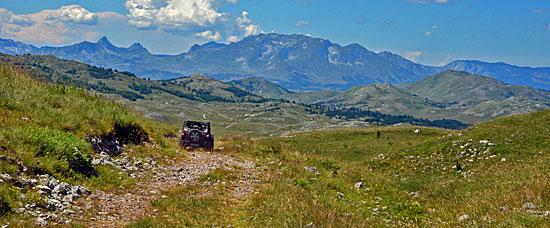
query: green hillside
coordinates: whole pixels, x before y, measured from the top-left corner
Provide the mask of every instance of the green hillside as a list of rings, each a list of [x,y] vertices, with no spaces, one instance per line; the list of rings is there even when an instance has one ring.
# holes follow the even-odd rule
[[[10,214],[12,210],[27,204],[33,204],[46,208],[47,202],[35,188],[39,183],[31,181],[46,176],[74,185],[83,185],[93,189],[111,190],[134,184],[136,180],[122,174],[120,169],[106,169],[92,165],[92,158],[98,153],[89,142],[90,137],[107,140],[111,135],[127,150],[146,151],[145,153],[134,153],[132,157],[147,157],[156,152],[168,157],[174,157],[175,147],[168,146],[166,137],[177,129],[167,125],[141,118],[118,103],[107,101],[98,96],[88,94],[85,90],[70,86],[59,85],[54,87],[48,83],[37,81],[16,70],[1,65],[0,72],[0,172],[0,224],[6,224],[2,221],[11,220],[14,227],[31,226],[34,221],[16,214]],[[131,129],[134,132],[120,136],[116,131]],[[150,146],[157,143],[164,145],[154,148]]]
[[[290,94],[295,94],[281,87],[276,84],[264,79],[257,77],[252,77],[236,80],[231,81],[228,83],[239,86],[253,92],[258,95],[268,98],[280,99],[285,97]]]
[[[407,92],[397,88],[387,83],[383,84],[373,84],[365,86],[358,86],[320,103],[333,106],[362,108],[366,109],[379,111],[384,113],[401,114],[410,114],[417,113],[437,107],[437,103],[426,99],[415,96]]]
[[[533,88],[533,87],[509,85],[495,79],[469,73],[456,71],[445,71],[431,76],[411,84],[408,84],[403,88],[407,91],[422,97],[449,105],[462,105],[471,106],[489,101],[501,101],[511,97],[530,99],[533,103],[546,106],[550,105],[550,92]]]
[[[19,70],[27,72],[33,77],[52,84],[74,85],[80,88],[85,88],[91,92],[101,94],[108,98],[119,102],[141,113],[144,117],[166,123],[179,127],[186,119],[199,120],[204,115],[213,122],[214,135],[222,136],[240,134],[263,136],[277,135],[298,130],[306,130],[340,125],[341,120],[334,120],[322,115],[305,113],[305,107],[293,103],[267,99],[240,88],[205,76],[197,75],[165,81],[157,81],[141,79],[127,72],[119,72],[109,69],[100,68],[69,60],[62,60],[52,56],[34,56],[30,55],[14,56],[0,54],[0,63],[9,65]]]

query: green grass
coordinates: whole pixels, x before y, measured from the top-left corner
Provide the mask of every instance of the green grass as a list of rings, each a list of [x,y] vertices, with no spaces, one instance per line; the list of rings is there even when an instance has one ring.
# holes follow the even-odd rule
[[[244,137],[232,137],[223,139],[224,153],[257,161],[257,168],[262,170],[263,180],[261,185],[257,186],[259,193],[243,200],[230,202],[235,210],[219,211],[223,218],[233,218],[227,223],[237,227],[303,227],[310,224],[320,227],[376,227],[383,226],[406,227],[547,227],[550,222],[521,208],[523,203],[530,202],[542,206],[536,210],[550,210],[550,182],[547,177],[550,173],[549,140],[550,111],[544,111],[527,115],[514,116],[476,125],[460,132],[429,128],[401,127],[370,129],[348,129],[315,131],[293,134],[287,137],[252,139]],[[218,208],[219,204],[214,205],[196,204],[185,204],[188,212],[197,216],[197,221],[187,220],[186,226],[201,226],[215,220],[207,215],[195,212],[200,208]],[[205,176],[202,180],[226,178],[231,175],[221,171],[213,175]],[[320,174],[316,175],[304,169],[305,165],[316,167]],[[355,189],[354,184],[360,181],[366,184],[362,189]],[[458,216],[468,214],[470,220],[458,221]],[[460,172],[455,171],[457,160],[464,169]],[[202,197],[205,202],[217,202],[213,199]],[[167,224],[156,219],[152,224]],[[489,145],[481,140],[487,140],[494,145]],[[420,133],[412,133],[416,129],[420,129]],[[221,191],[216,197],[224,197]],[[500,210],[503,205],[508,210]]]
[[[200,178],[199,185],[177,187],[161,193],[169,197],[156,199],[151,205],[158,210],[150,216],[139,220],[129,227],[170,227],[179,226],[198,227],[213,226],[256,227],[303,227],[309,224],[324,227],[549,227],[550,221],[521,209],[523,203],[529,202],[542,206],[536,210],[550,210],[550,143],[550,110],[524,115],[513,116],[475,125],[461,131],[414,127],[357,128],[312,131],[292,134],[288,136],[252,139],[242,136],[218,139],[217,145],[225,148],[220,153],[255,162],[261,182],[253,188],[259,193],[243,198],[236,198],[230,194],[232,186],[202,184],[238,181],[243,171],[238,169],[219,169]],[[84,139],[87,134],[103,134],[111,131],[114,123],[137,124],[148,132],[154,146],[127,145],[126,150],[136,157],[163,156],[168,160],[181,159],[182,153],[177,146],[177,138],[168,136],[176,129],[151,121],[142,119],[120,105],[89,94],[73,87],[53,86],[35,81],[4,67],[0,69],[0,154],[17,159],[34,171],[48,173],[64,181],[82,183],[93,188],[116,192],[120,187],[131,188],[138,180],[132,180],[109,167],[97,167],[98,176],[89,178],[72,164],[86,164],[94,153]],[[17,188],[7,183],[0,183],[0,211],[33,201],[41,201],[35,192]],[[0,217],[2,223],[9,222],[18,226],[33,226],[24,218],[8,213]],[[1,161],[0,172],[14,175],[19,171],[16,165]],[[285,114],[281,111],[264,114],[272,119]],[[319,176],[306,170],[306,166],[314,166],[319,172]],[[468,214],[470,220],[458,221],[458,216]],[[366,185],[356,190],[354,184],[361,181]],[[243,129],[253,128],[257,125],[239,125]],[[458,164],[463,168],[459,173],[454,166]],[[262,118],[252,119],[251,123],[261,122]],[[27,198],[21,200],[20,194],[25,194]],[[418,128],[421,133],[412,133]],[[509,210],[500,210],[505,205]]]
[[[111,132],[115,123],[125,126],[133,124],[142,127],[150,136],[150,144],[160,145],[150,149],[145,145],[127,145],[134,151],[144,151],[139,156],[148,157],[154,154],[162,154],[173,157],[177,156],[177,144],[173,143],[174,139],[164,138],[177,130],[170,126],[149,120],[140,118],[120,104],[108,101],[101,97],[89,94],[85,90],[70,86],[53,86],[44,82],[39,82],[29,77],[24,73],[16,71],[8,67],[0,66],[0,154],[8,158],[0,161],[0,174],[10,174],[13,178],[20,175],[28,179],[35,178],[35,174],[48,174],[62,181],[81,184],[97,189],[109,191],[115,191],[121,187],[127,187],[132,185],[136,182],[115,168],[99,166],[96,170],[91,165],[91,159],[95,153],[85,138],[89,135],[101,136]],[[4,214],[5,204],[14,209],[20,207],[17,203],[26,202],[19,197],[22,194],[28,195],[28,202],[39,200],[39,196],[34,196],[35,191],[28,188],[19,188],[7,183],[2,183],[0,205],[3,217],[18,218],[16,215]],[[29,169],[22,173],[16,162],[20,162]]]

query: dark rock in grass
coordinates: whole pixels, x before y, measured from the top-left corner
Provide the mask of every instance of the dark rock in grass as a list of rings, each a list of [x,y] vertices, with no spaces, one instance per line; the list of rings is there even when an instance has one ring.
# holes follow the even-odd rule
[[[365,184],[363,182],[359,182],[357,183],[353,186],[357,189],[359,189],[365,186]]]

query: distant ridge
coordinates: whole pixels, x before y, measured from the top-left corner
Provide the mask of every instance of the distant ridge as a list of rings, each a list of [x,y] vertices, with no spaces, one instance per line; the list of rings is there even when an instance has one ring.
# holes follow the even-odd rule
[[[0,52],[15,55],[27,54],[40,55],[48,54],[65,59],[75,60],[97,66],[132,72],[142,78],[169,79],[195,74],[204,74],[219,80],[227,81],[251,77],[260,77],[276,83],[287,89],[305,91],[317,91],[329,89],[343,91],[357,86],[375,83],[390,83],[395,84],[415,82],[430,75],[447,70],[459,70],[494,78],[510,84],[530,86],[541,89],[550,90],[550,67],[540,67],[536,68],[515,66],[503,63],[489,63],[472,60],[458,60],[441,67],[427,66],[415,63],[391,52],[375,53],[358,44],[344,46],[322,39],[301,35],[285,35],[273,33],[245,37],[240,41],[227,44],[212,42],[192,46],[188,52],[175,55],[153,55],[138,42],[126,48],[116,47],[104,36],[97,43],[83,42],[63,47],[38,47],[7,39],[0,39]]]

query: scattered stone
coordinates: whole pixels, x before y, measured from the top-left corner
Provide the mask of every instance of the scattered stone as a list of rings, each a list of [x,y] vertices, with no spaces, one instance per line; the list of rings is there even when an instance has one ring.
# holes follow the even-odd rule
[[[0,155],[0,160],[5,161],[7,158],[5,155]]]
[[[506,158],[502,158],[501,161],[501,162],[505,162],[506,160]]]
[[[47,185],[50,189],[54,189],[59,183],[59,181],[53,178],[51,179],[50,180]]]
[[[10,224],[9,221],[7,224],[1,227],[2,228],[8,228]]]
[[[310,172],[316,175],[319,175],[320,174],[316,168],[314,167],[307,166],[303,168]]]
[[[470,216],[466,214],[459,216],[457,220],[460,222],[462,222],[470,219]]]
[[[36,224],[40,226],[47,226],[48,224],[48,222],[44,219],[40,217],[39,216],[36,220]]]
[[[8,182],[12,180],[12,179],[9,174],[0,174],[0,179]]]
[[[51,193],[51,189],[47,186],[43,185],[40,185],[36,186],[36,188],[43,192],[47,193],[47,194]]]
[[[409,195],[414,198],[416,198],[420,197],[420,194],[417,192],[410,192]]]
[[[417,134],[421,132],[420,129],[416,129],[412,132],[416,134]]]
[[[343,193],[339,192],[337,192],[337,195],[341,198],[345,198],[345,195]]]
[[[59,201],[55,199],[49,199],[46,203],[45,205],[46,209],[50,210],[51,211],[55,211],[56,209],[61,207],[62,206],[60,201]]]
[[[479,143],[484,144],[486,144],[490,142],[487,140],[480,140]]]
[[[524,209],[534,209],[538,207],[534,204],[529,202],[527,202],[523,204],[522,207]]]
[[[76,212],[72,210],[68,209],[64,209],[63,212],[63,214],[70,215],[76,215]]]
[[[22,207],[20,208],[13,209],[13,212],[17,214],[24,214],[26,210],[26,209]]]
[[[506,211],[509,209],[505,206],[503,206],[499,208],[501,211]]]
[[[312,223],[314,222],[311,222],[307,224],[306,227],[314,227],[316,226]]]
[[[363,182],[359,182],[357,183],[353,186],[357,189],[359,189],[365,186],[365,184]]]
[[[70,185],[64,182],[62,182],[54,188],[52,192],[58,194],[66,194],[72,190]]]

